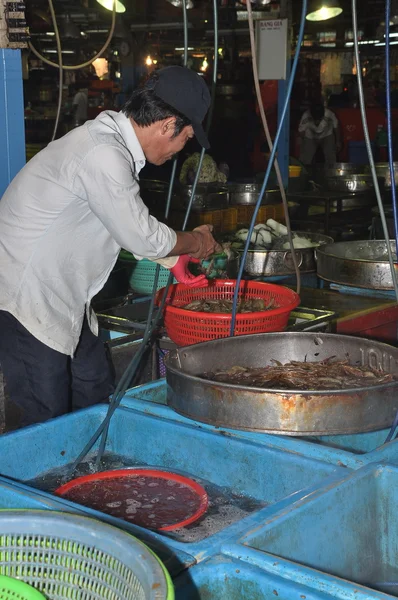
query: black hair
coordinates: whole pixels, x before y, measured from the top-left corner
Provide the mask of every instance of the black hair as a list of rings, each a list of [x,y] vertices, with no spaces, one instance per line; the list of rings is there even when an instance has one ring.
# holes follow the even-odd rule
[[[135,90],[122,108],[123,113],[128,117],[130,117],[141,127],[147,127],[156,122],[172,117],[176,118],[175,125],[175,129],[172,137],[177,137],[185,127],[191,125],[191,121],[187,117],[155,95],[154,88],[158,79],[158,75],[155,71],[141,87]]]
[[[320,102],[313,102],[310,108],[311,116],[315,119],[321,119],[324,117],[325,111],[324,105]]]

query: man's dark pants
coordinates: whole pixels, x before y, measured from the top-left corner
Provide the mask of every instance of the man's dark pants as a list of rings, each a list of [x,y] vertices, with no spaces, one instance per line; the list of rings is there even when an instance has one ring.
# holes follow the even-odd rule
[[[65,413],[107,401],[114,389],[113,371],[102,341],[92,333],[85,317],[79,342],[73,358],[48,347],[33,336],[8,312],[0,311],[0,363],[5,379],[7,393],[11,401],[17,405],[22,412],[20,426],[26,426],[35,423],[42,422]]]

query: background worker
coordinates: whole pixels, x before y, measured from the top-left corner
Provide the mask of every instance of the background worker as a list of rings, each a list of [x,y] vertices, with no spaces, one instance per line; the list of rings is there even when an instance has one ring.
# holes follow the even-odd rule
[[[72,103],[72,110],[73,126],[76,127],[82,125],[87,121],[88,115],[88,92],[87,83],[75,84],[75,92]]]
[[[304,112],[299,125],[299,131],[301,139],[300,161],[305,165],[310,166],[318,148],[322,150],[324,155],[325,163],[330,164],[336,163],[336,158],[337,154],[341,149],[341,140],[339,123],[334,113],[330,110],[324,107],[321,102],[316,102],[311,105],[310,109]]]
[[[206,85],[196,73],[183,67],[170,67],[154,73],[141,89],[134,91],[121,112],[106,111],[50,144],[27,163],[10,184],[0,203],[0,361],[10,398],[22,410],[21,426],[43,421],[75,409],[106,401],[113,390],[112,375],[103,344],[98,338],[98,326],[90,301],[104,287],[122,247],[140,258],[147,257],[171,269],[178,280],[193,285],[205,285],[204,275],[194,279],[187,267],[190,258],[203,259],[220,250],[207,225],[192,232],[176,232],[150,215],[140,196],[139,173],[147,161],[160,166],[183,149],[187,141],[194,136],[202,146],[209,147],[202,123],[210,103],[210,95]]]

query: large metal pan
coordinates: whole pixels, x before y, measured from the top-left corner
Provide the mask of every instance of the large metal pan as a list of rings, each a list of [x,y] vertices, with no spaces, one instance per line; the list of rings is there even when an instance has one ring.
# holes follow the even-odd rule
[[[377,177],[382,179],[384,183],[384,187],[387,189],[391,189],[391,175],[389,166],[389,162],[381,162],[375,164]],[[398,186],[398,163],[394,161],[394,169],[395,185]],[[368,165],[365,172],[370,174],[370,166]]]
[[[325,188],[330,191],[343,192],[361,192],[361,193],[374,191],[374,184],[372,176],[368,174],[350,174],[346,176],[326,177],[324,181]],[[384,186],[384,179],[379,178],[379,185],[383,190]]]
[[[240,184],[232,184],[234,183],[228,185],[229,195],[229,199],[230,205],[236,206],[237,205],[254,205],[257,203],[262,186],[259,184],[254,183]],[[270,204],[277,204],[282,201],[280,191],[278,190],[266,190],[263,196],[262,203],[263,205]]]
[[[387,247],[384,240],[366,240],[359,241],[340,242],[326,245],[316,249],[317,271],[319,277],[325,280],[343,285],[369,289],[388,290],[394,289],[392,277],[387,255]],[[395,242],[391,239],[390,243],[393,254],[395,258]],[[395,264],[395,270],[398,277],[398,264]]]
[[[361,338],[331,334],[301,333],[286,332],[242,336],[207,342],[172,351],[166,359],[167,377],[167,397],[169,406],[189,418],[219,427],[297,436],[350,434],[381,429],[391,426],[398,407],[398,382],[343,391],[283,391],[244,387],[204,380],[200,377],[202,373],[235,366],[260,367],[268,365],[273,358],[284,363],[294,360],[320,361],[335,356],[342,359],[348,358],[352,364],[364,364],[398,375],[398,349],[378,342]]]
[[[366,165],[360,165],[353,163],[347,163],[342,162],[338,163],[335,163],[324,167],[319,173],[324,177],[348,177],[355,174],[362,174],[367,173],[366,169]]]
[[[256,277],[269,276],[267,277],[290,275],[294,272],[294,267],[291,250],[249,250],[247,256],[245,264],[245,272],[250,275]],[[317,270],[315,255],[315,248],[307,248],[294,251],[298,261],[297,262],[302,273],[311,273]],[[321,244],[332,244],[334,239],[323,234],[296,231],[297,235],[308,238]]]

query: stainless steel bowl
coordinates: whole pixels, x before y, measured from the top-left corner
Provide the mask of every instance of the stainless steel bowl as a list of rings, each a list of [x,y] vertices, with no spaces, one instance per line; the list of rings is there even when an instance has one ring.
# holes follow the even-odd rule
[[[360,241],[339,242],[322,246],[316,249],[317,269],[318,277],[327,281],[342,285],[366,289],[387,290],[394,289],[393,281],[387,251],[387,246],[385,240],[364,240]],[[395,261],[395,241],[390,239],[390,246]],[[398,264],[395,262],[395,271],[398,275]]]
[[[193,203],[192,210],[196,211],[207,210],[215,210],[225,208],[227,208],[229,204],[229,199],[228,188],[221,184],[200,184],[197,186]],[[178,195],[183,206],[186,208],[190,201],[192,195],[193,185],[184,185],[186,186],[181,186],[177,194]]]
[[[372,191],[374,188],[373,179],[371,175],[365,174],[353,174],[345,176],[337,176],[325,178],[324,184],[326,188],[331,191],[342,192],[348,192],[352,193],[357,192],[365,192]],[[380,178],[379,183],[380,187],[384,189],[384,180]]]
[[[229,190],[229,200],[231,206],[242,205],[254,205],[257,203],[262,186],[260,184],[252,183],[246,184],[229,184],[228,188]],[[277,204],[281,202],[281,195],[279,190],[266,190],[262,200],[262,205],[271,204]]]
[[[375,163],[377,177],[384,181],[384,187],[388,189],[391,188],[391,175],[389,165],[389,163],[385,162]],[[394,171],[395,185],[398,186],[398,162],[394,162]],[[371,174],[370,166],[368,165],[365,172]]]
[[[292,254],[290,250],[249,250],[246,258],[244,271],[248,274],[255,277],[265,277],[290,275],[295,272]],[[299,268],[301,273],[311,273],[317,270],[315,254],[316,246],[311,248],[299,249],[295,250],[295,254]],[[334,239],[323,234],[297,231],[295,233],[301,237],[309,238],[320,245],[332,244]]]
[[[347,177],[354,174],[362,174],[366,173],[366,166],[350,163],[339,162],[334,164],[325,166],[325,168],[321,170],[322,176],[327,178],[332,177]]]

